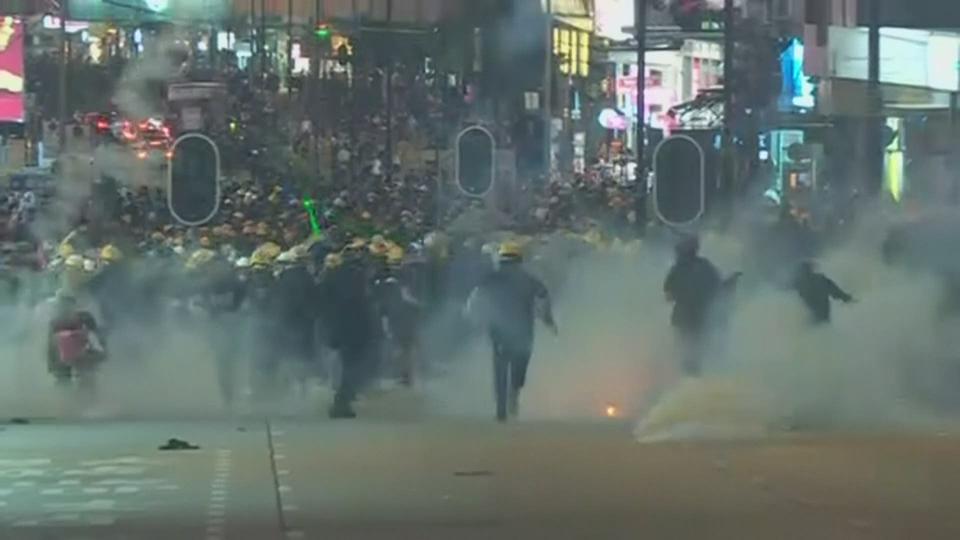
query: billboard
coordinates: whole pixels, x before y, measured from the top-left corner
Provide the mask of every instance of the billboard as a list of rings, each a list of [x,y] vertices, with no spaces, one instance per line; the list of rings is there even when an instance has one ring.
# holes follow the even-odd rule
[[[952,30],[960,26],[960,2],[939,0],[859,0],[857,12],[860,25],[867,26],[869,22],[869,7],[868,2],[875,2],[879,4],[880,26],[900,27],[924,29],[937,29]]]
[[[9,16],[0,16],[0,122],[22,122],[24,118],[24,91],[25,81],[24,72],[24,29],[21,19]]]
[[[230,15],[231,4],[230,0],[132,0],[114,1],[92,0],[66,0],[70,18],[74,20],[93,22],[103,21],[149,23],[187,21],[222,21],[228,19]]]

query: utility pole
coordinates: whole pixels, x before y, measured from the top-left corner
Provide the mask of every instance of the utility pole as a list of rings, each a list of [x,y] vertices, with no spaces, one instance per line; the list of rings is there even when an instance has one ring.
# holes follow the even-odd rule
[[[266,42],[266,0],[260,0],[260,20],[258,40],[258,50],[260,58],[260,74],[261,84],[265,86],[267,65]]]
[[[287,0],[287,37],[288,37],[286,50],[287,64],[286,76],[287,82],[287,87],[289,92],[293,75],[293,68],[294,68],[292,55],[293,49],[293,0]]]
[[[736,164],[736,153],[734,143],[733,127],[735,114],[734,105],[734,69],[736,38],[734,0],[724,0],[724,66],[723,70],[724,86],[724,125],[722,141],[723,151],[721,166],[722,182],[722,192],[731,193],[734,187]]]
[[[68,14],[68,1],[62,0],[60,3],[58,41],[60,52],[58,109],[59,108],[58,136],[59,142],[59,153],[61,156],[65,155],[68,146],[66,125],[69,117],[68,106],[68,94],[67,90],[68,78],[69,46],[67,38],[66,25]]]
[[[884,166],[883,162],[882,119],[882,96],[880,90],[880,57],[881,53],[880,28],[880,0],[867,2],[868,32],[868,81],[867,92],[868,106],[866,128],[866,142],[865,187],[868,194],[875,195],[880,193],[883,183]]]
[[[319,36],[314,35],[314,51],[311,57],[313,66],[310,81],[310,94],[312,105],[309,109],[312,113],[313,148],[315,161],[315,168],[318,178],[321,174],[321,154],[323,147],[322,143],[323,139],[320,128],[320,122],[322,114],[319,108],[321,88],[321,71],[323,67],[321,56],[323,46]],[[314,30],[323,22],[323,0],[314,0]]]
[[[543,156],[547,182],[549,183],[552,173],[552,86],[553,64],[553,19],[552,0],[546,0],[545,13],[545,54],[543,84],[543,101],[542,105],[544,143]]]
[[[635,170],[635,179],[640,190],[645,193],[646,185],[646,169],[645,152],[646,148],[645,133],[645,112],[646,108],[645,93],[646,80],[645,76],[646,68],[646,61],[645,57],[646,49],[647,5],[647,0],[635,0],[635,37],[637,44],[637,78],[636,89],[637,93],[636,104],[637,113],[636,128],[636,152],[637,166]]]
[[[386,58],[385,81],[386,121],[386,163],[383,164],[386,171],[385,175],[388,180],[392,178],[393,164],[393,128],[392,124],[393,117],[392,80],[394,71],[393,58],[389,46],[385,53]],[[387,0],[386,22],[388,29],[392,22],[393,4],[393,0]]]

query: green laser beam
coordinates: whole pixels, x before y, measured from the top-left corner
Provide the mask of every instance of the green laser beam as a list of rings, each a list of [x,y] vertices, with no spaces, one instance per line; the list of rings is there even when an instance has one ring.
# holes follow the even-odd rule
[[[312,231],[314,236],[320,237],[324,236],[322,228],[320,225],[317,213],[316,203],[311,199],[305,198],[302,203],[308,214]]]

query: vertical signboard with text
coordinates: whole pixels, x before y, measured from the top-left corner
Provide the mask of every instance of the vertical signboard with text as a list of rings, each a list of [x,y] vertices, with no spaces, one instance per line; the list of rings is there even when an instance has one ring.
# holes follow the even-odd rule
[[[14,17],[0,15],[0,122],[24,122],[24,89],[25,85],[24,68],[24,29],[21,19]]]

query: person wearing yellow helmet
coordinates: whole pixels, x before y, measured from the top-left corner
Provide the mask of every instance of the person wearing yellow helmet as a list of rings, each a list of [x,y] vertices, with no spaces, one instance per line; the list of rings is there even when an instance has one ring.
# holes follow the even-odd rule
[[[120,262],[123,258],[123,252],[113,244],[108,244],[101,249],[100,254],[100,261],[105,264],[110,264]]]
[[[324,261],[324,270],[333,270],[339,268],[344,263],[342,255],[335,253],[330,253],[325,256]]]
[[[386,264],[374,284],[374,297],[383,320],[387,340],[391,343],[400,383],[405,386],[412,386],[418,347],[418,333],[421,316],[421,303],[414,294],[409,274],[403,273],[404,251],[401,247],[394,245],[387,251]]]
[[[498,254],[500,262],[499,267],[478,285],[470,295],[465,310],[469,317],[486,328],[492,342],[496,404],[496,419],[504,423],[509,416],[517,416],[519,407],[519,394],[525,383],[527,370],[534,346],[534,321],[538,315],[551,331],[556,334],[557,329],[552,312],[549,293],[541,281],[522,268],[522,249],[518,243],[509,241],[501,244]]]
[[[59,257],[65,260],[71,256],[76,254],[76,250],[72,244],[64,242],[59,245],[57,251]]]
[[[405,252],[403,248],[399,246],[393,245],[387,252],[386,257],[388,265],[392,267],[396,268],[400,267],[403,263],[405,258]]]
[[[278,245],[272,242],[268,242],[258,247],[251,256],[251,262],[254,267],[266,267],[272,265],[275,260],[279,257],[282,252],[282,248]]]
[[[329,340],[328,345],[339,353],[342,367],[342,374],[329,412],[330,418],[341,419],[355,418],[356,414],[353,408],[353,403],[360,388],[371,375],[371,368],[378,349],[380,322],[371,298],[368,275],[364,264],[355,257],[347,257],[345,261],[334,253],[326,257],[326,268],[317,286],[317,293],[319,314]]]
[[[519,242],[513,241],[506,241],[499,246],[498,253],[499,262],[517,262],[522,261],[523,255],[522,248]]]

